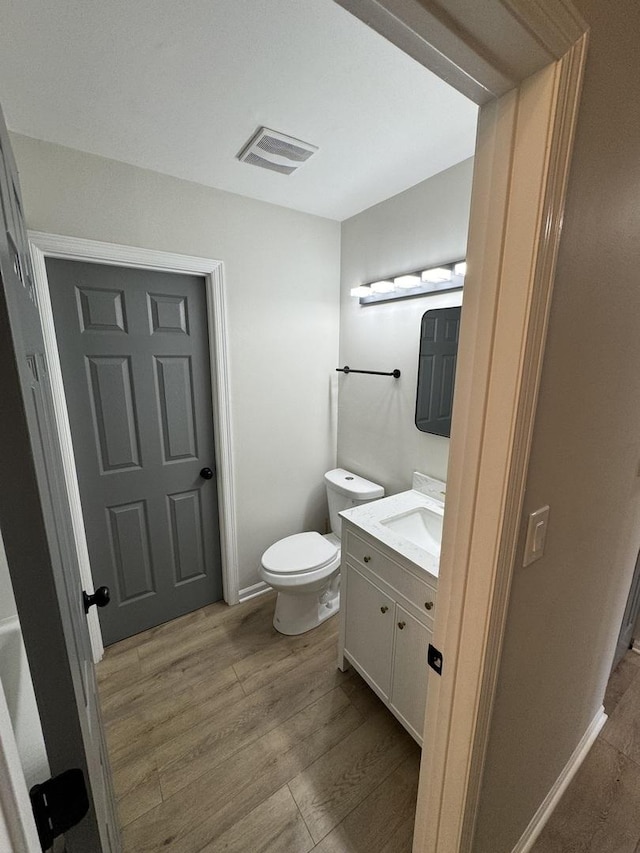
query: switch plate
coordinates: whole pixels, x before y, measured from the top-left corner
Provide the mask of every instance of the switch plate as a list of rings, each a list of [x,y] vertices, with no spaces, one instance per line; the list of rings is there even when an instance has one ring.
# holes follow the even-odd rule
[[[536,560],[543,556],[547,532],[550,507],[545,505],[529,515],[528,522],[523,563],[523,566],[528,566]]]

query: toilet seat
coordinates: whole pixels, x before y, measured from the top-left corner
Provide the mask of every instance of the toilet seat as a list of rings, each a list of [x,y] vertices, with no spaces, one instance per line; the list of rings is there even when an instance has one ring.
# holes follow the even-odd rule
[[[316,532],[305,532],[287,537],[276,542],[265,551],[262,557],[262,566],[268,571],[276,575],[301,574],[316,571],[332,564],[339,554],[339,549],[334,543]]]

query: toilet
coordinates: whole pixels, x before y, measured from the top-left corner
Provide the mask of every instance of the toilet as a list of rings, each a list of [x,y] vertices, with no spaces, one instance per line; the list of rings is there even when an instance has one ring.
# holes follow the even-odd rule
[[[269,547],[262,556],[259,577],[278,592],[273,622],[275,629],[285,635],[296,635],[304,633],[314,628],[338,611],[340,598],[340,544],[341,522],[339,512],[384,496],[384,488],[339,467],[324,474],[330,517],[331,533],[324,535],[314,532],[305,532],[283,538]]]

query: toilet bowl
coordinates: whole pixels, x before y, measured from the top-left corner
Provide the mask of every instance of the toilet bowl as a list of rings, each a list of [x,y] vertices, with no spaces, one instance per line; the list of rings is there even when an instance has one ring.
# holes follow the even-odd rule
[[[288,536],[271,545],[262,556],[259,576],[278,592],[273,622],[275,629],[286,635],[301,634],[314,628],[338,611],[340,599],[340,511],[383,496],[383,488],[343,469],[334,469],[325,475],[332,532],[324,535],[311,531]]]

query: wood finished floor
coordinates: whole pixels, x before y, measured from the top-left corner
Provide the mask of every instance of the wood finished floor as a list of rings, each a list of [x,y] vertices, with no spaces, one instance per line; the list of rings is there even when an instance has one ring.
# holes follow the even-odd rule
[[[272,629],[273,594],[230,608],[220,602],[109,647],[98,669],[99,688],[116,791],[125,853],[198,853],[308,853],[411,853],[420,751],[414,741],[354,672],[342,673],[336,667],[338,625],[335,616],[307,635],[288,639]]]
[[[640,853],[640,655],[630,651],[622,660],[610,678],[604,703],[609,718],[585,760],[575,776],[539,838],[530,853]]]

